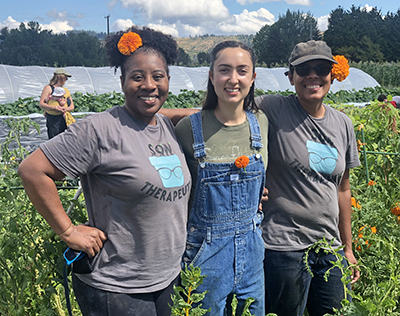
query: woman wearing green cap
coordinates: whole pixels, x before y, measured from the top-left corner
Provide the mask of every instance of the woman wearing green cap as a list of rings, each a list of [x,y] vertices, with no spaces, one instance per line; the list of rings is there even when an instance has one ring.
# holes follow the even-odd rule
[[[333,79],[344,79],[332,76],[332,67],[338,63],[334,58],[328,45],[322,41],[308,41],[296,45],[290,55],[288,77],[297,94],[288,96],[268,95],[258,98],[257,102],[260,108],[266,113],[269,120],[269,163],[266,180],[266,186],[269,190],[268,201],[264,203],[263,236],[266,248],[264,263],[266,295],[266,312],[287,316],[302,316],[306,307],[311,316],[333,313],[333,308],[340,308],[344,293],[341,280],[342,274],[338,268],[331,269],[327,283],[324,279],[325,272],[332,267],[331,261],[336,261],[335,257],[321,250],[317,253],[311,247],[319,240],[325,238],[336,248],[345,245],[340,252],[353,264],[357,263],[352,251],[351,218],[351,197],[349,179],[349,169],[360,165],[352,122],[346,115],[324,104],[323,99],[329,91]],[[353,269],[352,283],[359,279],[359,270]],[[313,275],[308,272],[304,261],[307,261]],[[308,250],[308,258],[304,258]],[[343,264],[348,265],[344,259]]]
[[[74,110],[74,105],[69,90],[65,87],[65,100],[59,101],[57,105],[52,105],[48,103],[49,97],[53,92],[55,88],[59,87],[63,87],[66,82],[71,75],[67,73],[65,69],[61,68],[57,68],[54,72],[53,76],[50,81],[49,84],[44,87],[40,98],[39,105],[45,112],[48,137],[50,139],[59,134],[63,132],[67,127],[66,121],[63,115],[67,112],[70,112]]]

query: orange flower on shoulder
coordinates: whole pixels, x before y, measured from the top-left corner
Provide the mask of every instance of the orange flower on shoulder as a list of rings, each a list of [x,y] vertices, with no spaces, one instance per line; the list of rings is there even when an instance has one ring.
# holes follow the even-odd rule
[[[349,68],[348,60],[342,55],[335,55],[337,56],[333,56],[333,59],[338,62],[337,64],[333,64],[332,71],[331,70],[332,80],[336,79],[340,82],[344,80],[349,74]]]
[[[117,46],[120,53],[126,56],[128,56],[132,53],[137,49],[143,45],[141,37],[136,33],[132,32],[128,32],[128,33],[123,34],[118,43]]]
[[[243,168],[245,172],[246,171],[246,167],[249,163],[249,158],[246,156],[242,156],[238,157],[235,161],[235,166],[240,169]]]

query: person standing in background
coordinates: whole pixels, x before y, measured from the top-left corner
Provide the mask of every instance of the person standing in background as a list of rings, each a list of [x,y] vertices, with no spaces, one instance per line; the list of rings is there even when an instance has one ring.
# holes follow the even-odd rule
[[[53,76],[50,81],[49,84],[44,87],[42,91],[39,103],[40,109],[41,107],[45,111],[47,132],[49,140],[50,139],[63,132],[67,129],[67,124],[64,115],[66,112],[70,112],[74,110],[74,105],[69,91],[67,88],[63,87],[66,82],[71,75],[67,73],[65,69],[61,68],[57,68],[54,72]],[[60,102],[49,104],[49,98],[57,87],[62,87],[64,88],[66,96],[65,100],[61,100]]]

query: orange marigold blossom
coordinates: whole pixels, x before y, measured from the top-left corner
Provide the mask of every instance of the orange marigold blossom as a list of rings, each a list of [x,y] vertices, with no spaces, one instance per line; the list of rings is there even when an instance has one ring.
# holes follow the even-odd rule
[[[361,209],[361,206],[358,202],[354,197],[351,197],[351,206],[356,208]]]
[[[235,166],[240,169],[243,168],[245,172],[246,171],[245,169],[246,167],[249,163],[249,158],[246,156],[242,156],[238,157],[235,161]]]
[[[369,180],[368,182],[368,186],[371,186],[376,185],[376,182],[372,180]]]
[[[337,60],[337,64],[333,64],[333,66],[331,72],[332,76],[332,80],[336,79],[340,82],[344,80],[349,74],[349,68],[348,60],[342,55],[337,55],[333,57],[336,62]]]
[[[377,228],[375,226],[371,227],[371,229],[372,233],[376,234],[377,232]]]
[[[128,33],[123,34],[118,43],[117,46],[120,53],[126,56],[128,56],[132,53],[137,49],[143,45],[141,37],[136,33],[132,32],[128,32]]]
[[[396,204],[391,210],[392,214],[393,214],[397,216],[399,216],[400,214],[400,205],[398,204]]]

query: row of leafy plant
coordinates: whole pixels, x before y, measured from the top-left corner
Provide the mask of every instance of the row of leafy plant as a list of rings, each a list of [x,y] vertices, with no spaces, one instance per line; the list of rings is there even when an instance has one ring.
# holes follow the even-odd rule
[[[344,112],[352,119],[356,133],[362,165],[351,172],[352,202],[352,228],[354,243],[354,250],[361,272],[361,279],[354,284],[351,292],[353,299],[353,303],[345,302],[338,315],[400,315],[400,155],[400,137],[398,133],[400,119],[398,110],[388,105],[372,101],[364,109],[342,104],[333,104],[340,110]],[[20,135],[38,126],[27,118],[20,119],[12,117],[6,120],[11,128],[5,143],[1,144],[0,167],[0,247],[2,251],[0,259],[0,315],[67,315],[62,283],[62,253],[66,246],[52,231],[30,203],[22,188],[17,173],[18,163],[29,153],[19,144]],[[74,199],[75,190],[59,190],[65,210],[74,202],[70,216],[75,224],[87,221],[83,198]],[[185,291],[178,288],[174,300],[177,310],[185,308],[190,316],[188,301],[178,296]],[[72,294],[73,309],[74,315],[80,315],[78,308]],[[197,95],[192,97],[197,103]],[[324,244],[318,243],[317,248]],[[68,183],[58,183],[63,186]]]
[[[77,92],[72,95],[75,107],[75,112],[101,112],[111,107],[118,105],[123,105],[124,101],[124,97],[122,93],[116,92],[100,94],[84,94]],[[350,91],[342,90],[334,93],[330,92],[325,99],[334,103],[344,103],[353,102],[357,103],[364,102],[368,102],[377,98],[379,94],[396,95],[400,95],[400,87],[389,89],[381,87],[367,88],[357,91]],[[38,98],[31,97],[22,99],[12,103],[4,104],[0,105],[0,115],[9,116],[23,116],[35,113],[43,113],[39,106]],[[204,96],[204,91],[181,90],[181,94],[177,95],[170,93],[164,105],[165,108],[179,108],[200,107]],[[260,89],[256,89],[256,95],[273,94],[277,94],[288,95],[294,93],[289,90],[283,91],[264,91]]]

